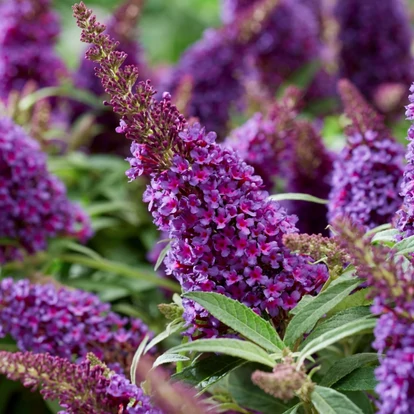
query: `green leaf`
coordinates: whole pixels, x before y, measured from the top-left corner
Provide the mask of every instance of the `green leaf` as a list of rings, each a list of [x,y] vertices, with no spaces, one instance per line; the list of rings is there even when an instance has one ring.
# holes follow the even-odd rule
[[[184,322],[180,322],[176,320],[177,321],[173,321],[167,325],[166,329],[151,340],[144,350],[144,354],[146,353],[152,348],[170,336],[176,333],[182,331],[185,325],[185,323]]]
[[[203,391],[220,380],[229,373],[240,366],[245,363],[245,360],[225,355],[212,355],[205,358],[199,359],[195,361],[189,366],[185,368],[179,373],[173,375],[172,379],[184,382],[198,389]]]
[[[149,338],[149,337],[148,333],[143,339],[137,349],[135,353],[131,364],[130,371],[130,379],[132,384],[136,385],[136,377],[137,379],[136,373],[138,365],[140,359],[143,354],[145,347],[148,342]]]
[[[282,414],[298,414],[300,407],[302,407],[303,403],[300,403],[290,408]]]
[[[396,230],[392,228],[392,224],[390,223],[386,223],[381,225],[380,225],[371,229],[365,233],[365,236],[372,236],[376,234],[390,229],[394,230]]]
[[[313,300],[317,297],[316,296],[306,295],[304,295],[298,303],[289,313],[291,315],[295,315],[298,313],[307,305]]]
[[[378,355],[375,353],[362,353],[349,356],[340,360],[333,364],[324,376],[320,384],[321,386],[330,387],[343,378],[357,369],[367,364],[378,362]]]
[[[299,348],[301,350],[310,342],[323,334],[352,321],[358,319],[371,315],[369,307],[352,307],[354,308],[347,309],[336,314],[332,317],[324,321],[317,326],[303,342]]]
[[[220,321],[256,344],[271,352],[276,352],[286,348],[275,329],[270,323],[262,318],[249,308],[237,301],[220,294],[203,292],[193,292],[184,295],[184,297],[193,300],[202,306]]]
[[[349,392],[343,391],[341,393],[348,397],[351,401],[361,409],[364,414],[374,414],[374,412],[373,405],[371,401],[365,393],[361,391],[355,391]]]
[[[341,311],[355,307],[368,306],[372,304],[373,300],[367,298],[372,289],[371,286],[367,288],[361,289],[351,295],[346,297],[336,306],[329,312],[328,311],[328,316],[331,316]]]
[[[163,249],[160,253],[154,268],[155,271],[159,270],[158,269],[161,265],[166,255],[167,254],[171,247],[171,242],[169,242]]]
[[[169,353],[168,352],[159,356],[155,361],[153,365],[153,369],[154,368],[160,365],[174,362],[183,361],[188,361],[191,359],[187,357],[179,354]]]
[[[294,351],[296,341],[302,337],[305,333],[310,331],[314,327],[318,320],[338,304],[344,298],[350,294],[361,282],[361,280],[356,278],[350,273],[344,273],[342,276],[332,282],[330,286],[305,306],[295,315],[288,325],[284,339],[284,343]]]
[[[269,196],[269,199],[275,201],[295,200],[300,201],[305,201],[320,204],[328,204],[329,201],[324,199],[319,198],[308,194],[300,193],[283,193],[281,194],[277,194]]]
[[[319,386],[315,386],[315,388],[311,395],[311,399],[313,404],[317,410],[321,414],[364,414],[353,402],[344,395],[332,389]]]
[[[228,380],[228,390],[239,405],[248,409],[258,411],[262,414],[283,414],[293,405],[297,403],[297,400],[287,404],[271,396],[252,383],[251,376],[255,369],[254,365],[249,364],[239,368],[231,373]]]
[[[400,254],[404,254],[409,253],[414,251],[414,235],[409,237],[408,237],[400,241],[393,246],[393,249],[399,253]]]
[[[323,334],[308,343],[302,350],[298,360],[298,365],[302,365],[303,361],[313,354],[319,351],[340,340],[360,332],[373,329],[376,324],[376,319],[371,317],[365,317],[350,322],[338,327]]]
[[[375,377],[375,373],[374,372],[376,367],[366,366],[368,367],[361,367],[355,370],[345,377],[340,380],[335,384],[334,388],[340,391],[367,391],[374,390],[378,383]]]
[[[255,362],[271,367],[275,367],[275,361],[261,348],[250,342],[234,339],[222,338],[224,339],[201,339],[174,347],[169,350],[168,353],[191,352],[191,351],[198,352],[215,352],[244,359],[248,361]]]
[[[396,237],[399,233],[399,231],[395,229],[389,229],[375,234],[371,241],[374,244],[381,244],[390,246],[394,246],[396,242]]]

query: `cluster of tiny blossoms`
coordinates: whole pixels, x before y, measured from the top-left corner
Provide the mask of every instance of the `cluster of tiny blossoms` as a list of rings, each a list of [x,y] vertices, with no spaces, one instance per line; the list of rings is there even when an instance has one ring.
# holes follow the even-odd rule
[[[286,191],[294,193],[305,193],[323,199],[327,199],[331,190],[331,176],[333,167],[334,157],[332,153],[327,149],[323,141],[321,134],[313,124],[306,120],[296,120],[291,133],[292,147],[291,166],[286,185]],[[320,204],[315,204],[310,208],[309,202],[301,201],[292,201],[285,204],[290,213],[297,215],[299,219],[298,226],[301,232],[310,234],[323,233],[327,232],[326,228],[328,224],[327,218],[328,210],[326,205]]]
[[[404,150],[402,145],[398,144],[385,126],[382,119],[365,101],[353,85],[344,79],[339,86],[342,99],[344,103],[346,116],[350,119],[351,123],[346,129],[347,143],[335,162],[329,204],[329,218],[332,222],[336,217],[347,216],[368,228],[372,228],[390,221],[400,206],[402,201],[398,193],[403,174],[403,158]]]
[[[152,98],[153,92],[148,83],[138,83],[135,94],[131,90],[138,77],[134,68],[120,69],[125,55],[115,51],[116,44],[102,34],[104,28],[97,23],[91,12],[82,3],[74,8],[82,33],[82,40],[94,44],[88,54],[102,65],[98,71],[115,111],[124,116],[119,130],[133,139],[131,165],[128,175],[131,180],[144,173],[152,177],[144,196],[159,230],[168,232],[172,243],[166,261],[167,270],[179,280],[184,291],[202,290],[219,292],[231,296],[259,312],[267,311],[275,318],[283,318],[285,312],[294,307],[303,295],[317,293],[327,277],[326,265],[311,265],[308,257],[292,255],[281,243],[282,236],[297,231],[294,225],[296,220],[276,203],[266,200],[268,195],[262,188],[263,183],[260,177],[253,174],[253,168],[248,166],[234,151],[218,146],[215,133],[207,133],[197,124],[189,126],[171,103],[168,94],[159,102]],[[205,335],[218,335],[218,325],[202,308],[189,301],[184,301],[184,317],[193,330],[199,327]]]
[[[205,32],[203,38],[190,47],[183,55],[177,66],[170,75],[168,80],[162,86],[162,90],[167,90],[176,98],[181,86],[186,79],[191,79],[191,96],[186,107],[186,117],[195,117],[209,130],[215,131],[222,140],[227,132],[232,106],[240,105],[244,90],[241,77],[243,70],[246,47],[255,40],[266,21],[270,18],[274,8],[278,7],[277,0],[260,0],[251,5],[240,15],[238,20],[220,29],[210,29]]]
[[[207,133],[197,124],[180,133],[180,137],[186,144],[186,151],[190,156],[184,157],[177,154],[172,159],[170,168],[153,177],[144,197],[154,218],[154,222],[160,230],[168,231],[172,244],[166,259],[167,270],[177,278],[185,291],[197,290],[218,292],[228,295],[261,313],[267,311],[273,317],[281,316],[278,312],[290,310],[304,294],[315,293],[326,279],[326,269],[324,265],[308,265],[309,258],[291,255],[282,245],[281,236],[297,231],[294,225],[296,218],[288,215],[277,203],[266,201],[268,194],[262,190],[262,179],[254,174],[253,168],[245,163],[231,150],[223,149],[215,143],[215,134]],[[209,315],[199,307],[185,301],[185,317],[188,323],[204,319]],[[132,179],[135,172],[133,168],[129,173]],[[214,328],[209,334],[217,334]]]
[[[408,131],[408,138],[409,142],[406,154],[407,165],[405,166],[403,182],[401,188],[402,189],[401,196],[405,198],[402,207],[398,212],[398,229],[407,237],[414,235],[414,191],[413,187],[414,177],[414,125],[411,125]],[[414,83],[410,89],[411,94],[409,97],[410,104],[407,106],[406,115],[409,120],[414,121]]]
[[[56,400],[63,409],[59,414],[162,414],[161,410],[153,407],[148,396],[144,395],[142,389],[130,383],[124,376],[113,373],[104,365],[98,362],[94,355],[90,355],[80,364],[73,364],[66,359],[52,356],[48,354],[12,353],[0,351],[0,373],[15,381],[21,381],[23,385],[34,390],[39,389],[45,400]]]
[[[62,182],[48,172],[46,164],[46,155],[41,151],[38,143],[28,136],[22,128],[16,125],[8,118],[0,116],[0,220],[1,224],[0,237],[0,263],[13,260],[19,259],[24,251],[31,254],[46,248],[48,238],[60,235],[75,237],[83,241],[90,237],[91,233],[89,219],[81,209],[67,199],[66,190]]]
[[[66,73],[64,65],[55,52],[54,48],[59,30],[58,15],[51,10],[50,0],[3,0],[0,5],[1,22],[0,27],[0,98],[4,99],[8,97],[9,93],[14,90],[21,91],[28,80],[35,81],[38,87],[52,86],[57,84],[59,76]]]
[[[328,197],[330,189],[330,174],[332,170],[332,156],[327,150],[320,135],[312,124],[305,120],[296,119],[296,108],[301,92],[295,88],[289,88],[283,98],[278,102],[272,105],[268,115],[257,113],[243,125],[233,131],[225,141],[224,145],[237,151],[241,158],[254,168],[255,172],[262,177],[266,190],[271,191],[274,187],[277,180],[285,180],[287,192],[306,193],[324,199]],[[327,208],[323,205],[314,206],[310,210],[309,203],[296,201],[286,203],[289,212],[299,217],[298,227],[303,231],[310,233],[323,232],[327,224]]]
[[[23,351],[31,351],[35,353],[48,353],[52,355],[69,359],[84,357],[88,352],[92,352],[108,363],[119,363],[123,369],[127,369],[133,355],[145,335],[149,333],[147,326],[141,320],[124,318],[110,311],[109,304],[102,303],[97,296],[86,292],[57,286],[53,284],[33,284],[26,280],[14,281],[8,277],[0,282],[0,338],[9,335],[17,341],[18,348]]]
[[[259,34],[250,44],[248,51],[248,57],[261,84],[266,85],[272,96],[283,81],[287,79],[296,71],[311,63],[320,54],[319,25],[313,12],[307,7],[296,1],[288,0],[280,0],[278,5],[263,26]]]
[[[137,66],[141,71],[145,69],[143,51],[140,44],[136,40],[136,25],[140,15],[143,0],[126,0],[113,14],[107,25],[107,31],[109,35],[119,42],[121,48],[126,52],[128,56],[124,64]],[[81,89],[85,89],[99,96],[104,95],[104,90],[99,80],[95,74],[95,64],[82,56],[79,68],[75,76],[75,85]]]
[[[347,220],[337,220],[334,226],[344,246],[351,257],[351,261],[357,268],[357,274],[362,278],[366,278],[369,285],[373,287],[374,304],[371,309],[374,314],[381,315],[375,329],[375,340],[373,345],[380,355],[386,355],[380,358],[381,365],[375,371],[376,377],[379,383],[375,389],[379,397],[378,406],[379,414],[410,414],[414,405],[414,274],[413,268],[407,268],[401,258],[397,258],[386,247],[371,246],[369,240],[363,238],[363,228],[350,224]]]
[[[137,39],[138,38],[136,26],[141,14],[143,0],[126,0],[114,13],[108,23],[108,33],[118,41],[123,50],[127,52],[128,56],[123,65],[134,65],[138,67],[140,71],[144,73],[148,71],[145,60],[144,52],[140,44]],[[95,113],[95,123],[101,126],[100,131],[88,144],[88,150],[92,153],[114,153],[124,157],[129,153],[129,144],[124,140],[120,140],[118,135],[115,130],[119,123],[119,117],[112,112],[110,108],[106,108]],[[77,88],[84,89],[94,94],[99,97],[104,97],[105,93],[100,81],[95,74],[95,63],[85,59],[83,53],[81,58],[80,65],[74,76],[74,83]],[[87,105],[74,101],[71,105],[72,112],[71,116],[74,120],[86,112],[92,110]]]
[[[224,141],[223,145],[236,151],[242,159],[254,168],[256,174],[260,175],[263,180],[265,189],[270,192],[273,188],[277,179],[284,177],[290,174],[288,167],[291,154],[291,142],[290,137],[294,118],[296,114],[295,108],[299,95],[299,90],[294,88],[290,88],[282,99],[271,107],[268,114],[256,113],[244,124],[231,132],[228,138]]]
[[[342,0],[337,2],[335,13],[340,26],[339,38],[340,44],[340,76],[352,81],[363,94],[367,98],[371,100],[381,84],[401,84],[408,88],[414,74],[413,60],[411,56],[412,31],[408,16],[409,12],[406,8],[403,0]]]

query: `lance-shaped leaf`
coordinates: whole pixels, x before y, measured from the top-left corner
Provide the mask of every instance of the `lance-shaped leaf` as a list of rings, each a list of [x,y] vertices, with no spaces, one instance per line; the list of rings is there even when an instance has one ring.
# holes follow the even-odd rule
[[[330,387],[343,378],[355,370],[367,364],[378,362],[378,355],[375,353],[362,353],[349,356],[345,358],[341,359],[331,366],[331,367],[327,372],[322,379],[320,383],[321,386]]]
[[[293,350],[297,340],[301,338],[305,333],[310,331],[314,327],[318,320],[333,308],[354,290],[361,282],[361,280],[353,276],[351,271],[350,273],[345,273],[339,278],[331,283],[329,287],[306,305],[296,314],[288,325],[284,339],[284,343]]]
[[[267,350],[271,352],[276,352],[285,348],[283,343],[274,327],[267,321],[262,318],[249,308],[237,301],[220,294],[205,292],[194,292],[183,295],[184,297],[193,300],[201,305],[215,317],[223,323],[242,335],[246,338]]]
[[[342,339],[364,331],[371,330],[376,326],[376,319],[369,317],[365,317],[345,324],[323,334],[308,343],[302,350],[297,363],[300,365],[309,357],[313,354],[321,350]]]
[[[223,378],[223,377],[246,362],[245,360],[225,355],[214,355],[214,354],[205,358],[201,358],[195,361],[189,366],[185,368],[180,372],[172,376],[172,379],[181,381],[191,385],[196,388],[202,391],[206,389]]]
[[[248,361],[255,362],[271,367],[275,367],[275,361],[260,347],[250,342],[234,339],[222,338],[224,339],[201,339],[174,347],[169,350],[168,353],[193,352],[212,352],[237,357]]]
[[[354,404],[351,400],[344,395],[332,389],[319,386],[316,386],[311,396],[312,403],[320,414],[364,414],[359,407]]]

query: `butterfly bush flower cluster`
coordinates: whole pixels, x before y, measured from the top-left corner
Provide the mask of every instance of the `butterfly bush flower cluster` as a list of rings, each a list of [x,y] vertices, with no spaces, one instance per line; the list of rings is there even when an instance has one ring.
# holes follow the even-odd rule
[[[286,186],[287,192],[298,193],[306,193],[324,200],[327,199],[331,190],[331,175],[335,157],[326,147],[320,134],[315,125],[308,121],[299,119],[294,123],[292,134],[293,148],[291,164],[291,174],[289,174]],[[286,207],[290,213],[295,214],[299,217],[298,226],[301,232],[312,234],[315,233],[326,233],[328,208],[324,204],[315,204],[310,207],[309,203],[304,201],[292,201],[286,203]]]
[[[213,130],[223,139],[228,129],[231,109],[240,105],[244,91],[243,83],[241,78],[244,66],[243,59],[248,43],[255,41],[257,34],[268,19],[278,2],[274,0],[261,0],[246,8],[238,20],[220,29],[210,29],[205,32],[203,38],[190,47],[183,55],[176,67],[162,86],[162,90],[168,90],[175,99],[183,82],[187,79],[191,78],[191,96],[186,107],[186,116],[198,118],[201,123],[209,130]]]
[[[296,71],[311,63],[319,55],[321,46],[319,38],[319,23],[310,8],[296,1],[286,0],[281,0],[277,6],[263,25],[259,33],[249,44],[248,51],[248,60],[253,71],[261,84],[265,85],[272,96],[280,85]],[[234,5],[233,10],[238,14],[238,7]],[[235,20],[239,19],[236,13]],[[239,5],[243,7],[243,3]]]
[[[43,284],[33,284],[26,280],[15,281],[9,277],[0,282],[0,338],[9,335],[17,342],[18,348],[23,351],[31,351],[37,353],[48,353],[52,355],[68,359],[84,357],[88,352],[92,352],[108,363],[118,363],[122,368],[127,369],[133,355],[145,335],[150,334],[147,326],[141,320],[125,318],[111,312],[109,304],[102,303],[97,296],[87,292],[57,286],[51,283]]]
[[[91,235],[91,229],[89,219],[80,207],[72,203],[67,199],[66,190],[62,182],[47,171],[46,156],[41,150],[39,144],[27,135],[21,127],[14,124],[9,118],[0,117],[0,221],[2,225],[0,231],[0,239],[4,239],[0,245],[0,263],[18,259],[22,257],[23,251],[32,254],[46,248],[48,238],[53,238],[60,235],[74,237],[82,241],[87,240]]]
[[[140,73],[146,70],[145,59],[141,45],[136,40],[136,25],[140,16],[143,0],[127,0],[114,12],[107,24],[107,33],[117,41],[119,42],[121,48],[126,52],[128,56],[124,63],[126,65],[135,65],[140,69]],[[95,64],[82,56],[79,69],[75,75],[75,85],[81,89],[85,89],[92,92],[98,96],[104,95],[105,92],[99,80],[95,74]]]
[[[335,13],[340,26],[339,38],[340,46],[339,56],[340,76],[348,79],[354,83],[367,99],[372,100],[378,88],[384,84],[401,84],[408,87],[414,75],[413,60],[411,56],[412,31],[404,1],[400,0],[342,0],[337,2]]]
[[[6,99],[12,90],[21,91],[28,81],[35,81],[38,87],[57,86],[60,76],[66,74],[65,66],[55,52],[54,48],[60,28],[57,14],[51,10],[51,0],[3,0],[0,5],[0,13],[1,17],[0,28],[0,99]]]
[[[252,116],[246,123],[232,131],[229,136],[224,142],[223,145],[238,152],[239,156],[250,165],[254,167],[255,173],[259,175],[263,180],[264,187],[267,191],[271,191],[275,185],[276,179],[285,177],[291,173],[289,163],[291,152],[291,143],[289,138],[291,134],[292,126],[296,113],[295,109],[300,93],[296,88],[290,88],[279,102],[273,104],[267,114],[257,113]]]
[[[330,271],[331,278],[335,279],[337,277],[341,274],[346,264],[348,264],[350,260],[349,256],[341,246],[338,239],[335,237],[325,237],[320,234],[301,234],[295,233],[286,235],[283,238],[283,244],[292,251],[300,252],[300,253],[311,257],[317,261],[322,261],[326,263]]]
[[[64,410],[58,413],[63,414],[112,414],[164,414],[161,410],[151,404],[149,396],[144,395],[143,390],[135,385],[131,384],[124,376],[111,372],[105,365],[97,363],[95,355],[90,355],[80,364],[74,364],[66,359],[45,354],[35,354],[27,352],[11,353],[0,350],[0,373],[15,381],[21,381],[25,387],[35,390],[40,388],[40,392],[45,400],[56,400]]]
[[[405,199],[402,206],[397,213],[398,219],[397,225],[399,230],[407,237],[414,235],[414,192],[413,188],[414,176],[414,127],[412,124],[408,131],[408,140],[409,142],[406,154],[406,158],[407,164],[404,170],[404,176],[401,188],[401,196]],[[411,94],[409,97],[410,102],[406,110],[407,119],[414,121],[414,85],[412,85],[410,89]]]
[[[167,270],[179,280],[184,291],[214,291],[231,296],[259,312],[268,311],[273,318],[282,318],[289,309],[293,308],[304,294],[315,294],[328,277],[325,265],[310,265],[311,258],[293,255],[281,244],[282,235],[296,232],[294,216],[290,216],[275,202],[267,201],[268,193],[262,190],[262,180],[235,152],[217,145],[215,133],[208,133],[198,124],[188,125],[172,104],[168,94],[160,101],[152,99],[153,91],[148,83],[139,82],[134,94],[131,90],[137,79],[137,71],[133,68],[119,69],[125,56],[122,52],[116,52],[112,41],[101,34],[104,29],[81,3],[74,10],[82,31],[82,40],[94,44],[87,54],[101,63],[98,71],[115,111],[124,116],[119,130],[132,139],[129,178],[133,179],[145,173],[152,178],[144,196],[159,230],[168,231],[172,244],[166,259]],[[201,307],[185,299],[184,316],[191,330],[198,328],[207,336],[217,335],[219,326]],[[113,80],[114,71],[117,78]]]
[[[274,103],[266,116],[260,113],[256,114],[243,125],[233,131],[223,144],[237,151],[241,158],[254,168],[255,172],[262,177],[266,190],[271,191],[275,186],[276,180],[284,180],[287,192],[306,193],[323,199],[327,198],[330,190],[330,174],[332,169],[333,157],[326,148],[319,133],[309,121],[297,119],[297,104],[300,97],[300,91],[295,88],[289,88],[280,102]],[[286,202],[286,206],[289,212],[299,217],[298,227],[302,231],[313,233],[323,232],[328,223],[326,218],[327,212],[326,206],[321,205],[313,206],[311,210],[307,202]]]
[[[350,125],[346,127],[347,143],[335,162],[332,183],[332,190],[329,197],[329,218],[331,222],[337,217],[345,215],[368,228],[372,228],[390,221],[400,206],[403,199],[398,195],[403,173],[403,159],[404,149],[392,136],[390,131],[386,128],[382,119],[365,101],[352,84],[345,80],[340,82],[340,92],[345,108],[345,114],[350,120]]]
[[[410,414],[414,405],[414,281],[414,268],[405,266],[401,256],[399,258],[386,247],[371,246],[369,240],[364,238],[364,229],[352,224],[347,220],[339,219],[333,224],[344,246],[350,255],[352,263],[357,267],[357,274],[362,278],[366,278],[369,285],[373,287],[371,295],[374,299],[374,303],[371,309],[374,314],[381,315],[375,330],[375,339],[373,346],[380,353],[380,365],[374,372],[379,383],[376,388],[378,396],[378,413],[383,414]]]
[[[143,0],[127,0],[117,9],[111,17],[108,23],[108,33],[119,42],[123,50],[127,51],[128,57],[124,64],[127,65],[134,65],[140,68],[140,73],[147,73],[148,71],[143,50],[137,39],[137,33],[136,26],[141,14]],[[124,157],[129,153],[129,144],[124,140],[120,140],[118,135],[115,130],[119,123],[119,117],[107,108],[103,110],[95,111],[96,123],[101,126],[101,132],[95,135],[91,141],[87,144],[88,151],[95,153],[113,153],[118,154]],[[86,90],[99,97],[105,97],[105,92],[100,82],[95,73],[95,63],[85,59],[83,52],[80,65],[74,76],[74,83],[77,88]],[[82,103],[73,101],[71,106],[72,112],[71,116],[74,119],[93,109]]]

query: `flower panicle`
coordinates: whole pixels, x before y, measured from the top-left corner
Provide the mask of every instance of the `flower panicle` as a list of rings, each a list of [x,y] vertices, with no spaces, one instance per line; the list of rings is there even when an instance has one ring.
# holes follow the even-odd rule
[[[116,9],[112,16],[112,24],[108,24],[108,31],[113,32],[117,35],[121,42],[129,42],[135,30],[135,27],[141,15],[142,8],[145,0],[128,0],[117,9]],[[114,27],[111,31],[109,26]]]
[[[314,234],[297,233],[293,234],[287,234],[283,236],[283,244],[292,251],[311,257],[317,261],[325,261],[332,275],[337,276],[340,274],[344,267],[350,260],[348,253],[341,246],[337,238],[335,237],[325,237],[320,234]]]
[[[391,133],[385,125],[383,116],[378,113],[374,108],[370,106],[366,100],[359,91],[356,86],[346,79],[341,79],[338,83],[338,90],[344,106],[344,114],[352,121],[346,128],[346,134],[351,137],[358,133],[364,138],[367,132],[377,132],[376,140],[386,139],[390,137]]]
[[[381,117],[367,103],[357,90],[349,81],[344,80],[339,83],[340,92],[345,105],[345,112],[351,123],[346,127],[347,143],[335,161],[332,177],[332,188],[329,196],[328,217],[330,222],[341,216],[348,216],[353,220],[363,225],[368,229],[390,222],[401,205],[402,201],[399,191],[404,171],[403,162],[404,148],[392,135],[385,125]]]
[[[414,274],[412,268],[404,269],[402,259],[396,256],[396,252],[383,246],[372,245],[370,238],[364,237],[365,232],[362,226],[353,222],[348,218],[337,218],[333,224],[333,227],[342,246],[349,255],[351,262],[356,267],[358,276],[367,280],[369,285],[373,287],[374,291],[372,295],[379,301],[384,304],[391,303],[397,303],[397,308],[405,303],[411,303],[414,299],[414,286],[413,282]]]
[[[98,297],[90,293],[71,289],[48,282],[44,284],[34,284],[26,280],[15,281],[9,277],[0,282],[0,338],[9,335],[17,341],[18,348],[23,351],[31,351],[37,353],[48,353],[71,360],[82,358],[89,352],[93,352],[108,363],[115,364],[124,370],[128,369],[134,352],[145,335],[150,333],[147,327],[142,321],[135,319],[123,318],[111,311],[109,305],[100,301]]]
[[[35,354],[28,352],[23,352],[12,353],[0,350],[0,373],[15,381],[20,381],[25,386],[34,391],[38,389],[46,400],[57,400],[67,414],[80,414],[113,413],[134,414],[141,412],[152,414],[162,414],[161,410],[153,407],[150,402],[148,397],[144,395],[142,390],[128,381],[125,377],[109,371],[105,365],[99,362],[95,356],[90,355],[80,364],[73,364],[68,359],[51,356],[50,354]],[[138,407],[143,411],[137,411]]]
[[[180,141],[177,136],[187,124],[184,118],[171,102],[170,94],[165,94],[159,102],[154,99],[155,92],[149,81],[138,81],[138,69],[134,66],[122,66],[127,56],[124,52],[117,51],[118,43],[103,33],[106,27],[98,22],[90,10],[82,2],[73,6],[74,15],[79,26],[82,30],[81,41],[92,44],[85,57],[100,64],[96,72],[101,81],[106,93],[110,95],[110,104],[115,112],[123,117],[117,132],[124,133],[127,138],[137,141],[135,149],[140,155],[136,158],[137,164],[132,179],[138,175],[147,174],[168,168],[174,153],[180,153]]]
[[[287,357],[283,362],[276,365],[271,373],[257,370],[253,373],[251,378],[253,383],[265,391],[266,393],[284,401],[288,401],[299,395],[304,401],[309,401],[311,392],[313,391],[314,385],[306,374],[303,369],[298,369],[292,358]]]
[[[408,237],[414,235],[414,202],[413,204],[414,192],[413,188],[414,176],[413,168],[414,162],[414,84],[410,87],[409,103],[406,107],[406,118],[412,122],[409,128],[407,139],[409,142],[407,147],[406,156],[405,156],[407,163],[404,170],[404,175],[401,186],[401,191],[400,195],[404,198],[403,204],[397,213],[398,220],[397,225],[398,228],[405,237]]]

